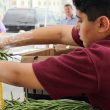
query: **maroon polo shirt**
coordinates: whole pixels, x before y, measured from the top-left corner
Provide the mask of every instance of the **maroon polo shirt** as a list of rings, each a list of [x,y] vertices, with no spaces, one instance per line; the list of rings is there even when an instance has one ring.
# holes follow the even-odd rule
[[[36,76],[45,89],[52,97],[56,99],[68,96],[79,96],[83,94],[86,94],[88,97],[92,105],[95,106],[102,108],[104,110],[110,110],[110,63],[110,36],[109,36],[104,39],[95,43],[94,43],[88,48],[80,48],[76,49],[71,52],[70,53],[61,55],[62,56],[51,57],[44,61],[36,62],[35,61],[32,65]],[[73,38],[79,45],[83,46],[83,44],[79,39],[78,32],[77,30],[73,28],[72,30],[72,34]]]

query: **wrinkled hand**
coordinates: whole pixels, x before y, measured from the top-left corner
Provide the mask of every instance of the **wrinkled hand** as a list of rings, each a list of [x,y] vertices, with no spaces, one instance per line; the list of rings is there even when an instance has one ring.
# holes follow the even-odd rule
[[[0,50],[4,50],[4,45],[2,41],[0,41]]]
[[[0,43],[0,50],[4,50],[7,49],[8,46],[7,45],[8,39],[4,39],[6,40],[1,40]]]

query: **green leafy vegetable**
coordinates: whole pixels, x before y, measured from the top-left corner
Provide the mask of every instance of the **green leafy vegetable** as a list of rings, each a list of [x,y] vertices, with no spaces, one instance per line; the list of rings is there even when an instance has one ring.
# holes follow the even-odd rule
[[[8,53],[4,51],[0,51],[0,60],[8,60],[9,57],[12,58],[11,56],[7,54]]]

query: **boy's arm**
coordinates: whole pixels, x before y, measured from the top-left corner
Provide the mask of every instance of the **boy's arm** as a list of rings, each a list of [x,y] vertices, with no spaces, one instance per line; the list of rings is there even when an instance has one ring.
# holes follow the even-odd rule
[[[56,26],[44,27],[33,30],[29,32],[26,32],[22,34],[18,34],[18,35],[7,38],[2,41],[0,41],[0,48],[8,47],[13,46],[11,47],[22,46],[26,45],[39,44],[64,44],[73,45],[77,45],[73,39],[72,36],[72,30],[73,26],[63,25],[58,25]]]
[[[18,86],[26,87],[36,89],[43,89],[42,85],[40,83],[36,77],[33,71],[32,64],[30,63],[18,63],[1,61],[0,64],[0,81],[4,82],[5,83],[13,85]]]

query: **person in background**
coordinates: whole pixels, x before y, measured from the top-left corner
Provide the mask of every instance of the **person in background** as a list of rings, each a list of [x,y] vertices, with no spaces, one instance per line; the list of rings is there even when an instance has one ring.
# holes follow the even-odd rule
[[[6,32],[6,30],[5,26],[1,20],[0,23],[0,33],[5,32]]]
[[[60,20],[59,24],[70,25],[75,25],[77,23],[77,19],[75,15],[73,13],[73,9],[71,4],[65,4],[64,6],[65,18],[61,20]]]
[[[74,11],[73,8],[71,4],[65,4],[64,7],[65,18],[61,20],[60,21],[58,24],[65,25],[75,25],[77,22],[77,17],[76,17],[74,13],[73,15]],[[57,52],[68,49],[73,48],[75,47],[73,46],[61,44],[57,44],[55,45],[54,46],[54,47],[56,51]]]

